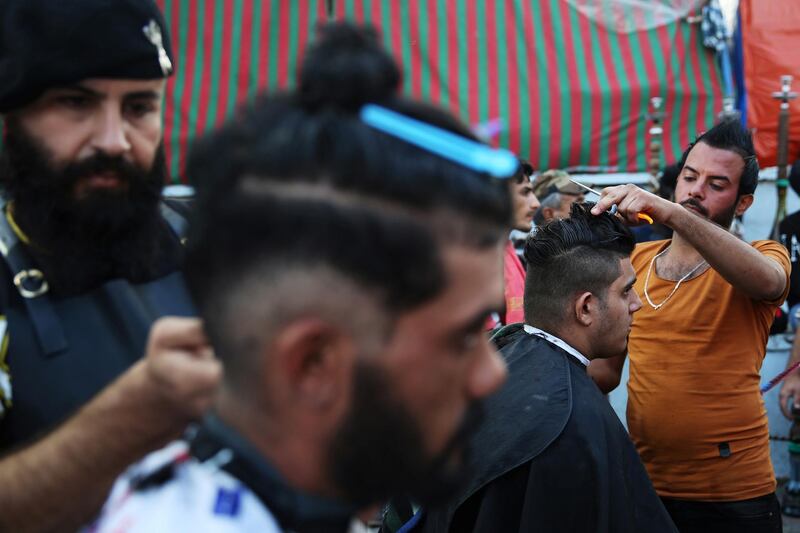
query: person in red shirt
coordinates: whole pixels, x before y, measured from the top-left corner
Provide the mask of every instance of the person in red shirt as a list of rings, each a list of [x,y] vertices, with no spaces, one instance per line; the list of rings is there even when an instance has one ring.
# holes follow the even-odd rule
[[[504,255],[504,276],[505,310],[501,319],[502,324],[510,324],[524,321],[523,302],[525,275],[525,269],[518,256],[512,241],[508,240]],[[518,171],[510,180],[511,195],[513,210],[513,229],[527,233],[531,231],[533,219],[540,205],[539,199],[534,193],[530,178],[533,173],[533,167],[526,161],[520,158],[520,165]]]

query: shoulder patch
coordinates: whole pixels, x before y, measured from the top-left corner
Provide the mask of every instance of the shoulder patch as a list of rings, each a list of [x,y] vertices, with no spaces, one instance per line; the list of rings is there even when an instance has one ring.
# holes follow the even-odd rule
[[[240,510],[241,496],[241,487],[230,488],[222,487],[218,487],[213,513],[217,515],[230,516],[232,517],[238,515]]]

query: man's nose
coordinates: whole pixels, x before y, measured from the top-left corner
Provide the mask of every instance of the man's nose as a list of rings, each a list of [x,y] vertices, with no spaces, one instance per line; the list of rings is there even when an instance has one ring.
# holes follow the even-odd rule
[[[705,190],[705,181],[700,179],[696,179],[691,185],[689,192],[690,196],[697,198],[704,198]]]
[[[504,360],[493,346],[486,340],[485,352],[481,354],[481,357],[477,360],[470,373],[467,386],[469,398],[476,399],[483,398],[491,394],[503,384],[507,377],[508,371]]]
[[[529,209],[533,211],[538,210],[541,204],[538,198],[535,194],[531,193],[531,197]]]
[[[633,301],[631,302],[630,309],[630,313],[634,313],[641,309],[643,304],[640,297],[639,296],[634,290],[632,290],[633,296]]]
[[[119,110],[107,108],[100,111],[96,121],[95,131],[92,143],[94,149],[107,155],[112,156],[119,156],[129,151],[131,147],[128,137],[127,128],[127,123]]]

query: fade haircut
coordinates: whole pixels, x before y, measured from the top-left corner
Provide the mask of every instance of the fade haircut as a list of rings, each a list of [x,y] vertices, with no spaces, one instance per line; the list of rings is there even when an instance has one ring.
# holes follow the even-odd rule
[[[681,173],[685,165],[689,153],[697,143],[702,142],[714,148],[731,151],[739,155],[744,160],[744,168],[739,182],[738,197],[754,193],[758,184],[759,164],[757,159],[751,134],[749,130],[742,125],[738,119],[732,118],[723,120],[699,136],[683,153],[679,166]]]
[[[635,239],[631,231],[620,219],[606,212],[594,216],[590,211],[595,204],[590,202],[572,204],[570,218],[550,221],[527,239],[524,252],[527,264],[524,298],[524,314],[527,323],[551,331],[558,330],[565,318],[574,297],[579,293],[590,292],[603,301],[609,287],[621,274],[619,259],[630,256],[635,246]]]
[[[216,351],[226,365],[226,380],[245,379],[270,337],[285,323],[301,315],[324,311],[343,322],[352,322],[356,333],[370,328],[357,317],[366,313],[365,306],[388,318],[417,307],[438,295],[447,284],[441,254],[443,245],[452,244],[481,248],[502,242],[510,226],[511,212],[507,182],[472,170],[365,125],[357,114],[364,104],[373,103],[474,140],[469,130],[447,113],[397,95],[401,75],[391,56],[381,48],[375,31],[337,22],[320,28],[320,39],[306,51],[297,90],[265,96],[221,130],[195,144],[187,169],[198,191],[187,247],[186,279]]]

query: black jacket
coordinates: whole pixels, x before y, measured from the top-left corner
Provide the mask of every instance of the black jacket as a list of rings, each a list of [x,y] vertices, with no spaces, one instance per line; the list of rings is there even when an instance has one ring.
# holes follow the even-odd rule
[[[627,433],[610,406],[579,361],[558,347],[515,326],[511,334],[501,338],[502,353],[509,367],[509,379],[500,391],[487,400],[486,421],[474,438],[471,459],[474,474],[468,484],[445,506],[427,511],[420,531],[431,532],[639,532],[657,533],[677,531],[654,489]]]

